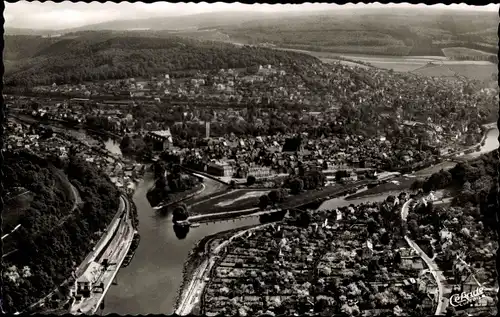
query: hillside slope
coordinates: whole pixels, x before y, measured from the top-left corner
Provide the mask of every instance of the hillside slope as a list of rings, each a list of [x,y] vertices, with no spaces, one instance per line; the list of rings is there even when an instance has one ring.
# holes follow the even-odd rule
[[[360,10],[356,15],[326,12],[322,15],[306,16],[291,19],[285,18],[279,19],[271,19],[246,22],[237,27],[227,27],[220,29],[236,42],[251,44],[271,43],[276,46],[300,49],[321,50],[342,53],[351,53],[397,55],[442,55],[441,48],[445,47],[462,46],[483,49],[496,54],[497,40],[496,31],[499,20],[497,12],[465,12],[446,10],[414,10],[408,11],[395,9],[389,12],[385,10]]]
[[[2,266],[4,297],[3,308],[8,314],[23,310],[53,289],[57,285],[70,276],[75,264],[80,263],[93,246],[102,231],[111,220],[118,209],[118,200],[119,192],[105,176],[88,163],[77,159],[71,159],[62,171],[54,167],[50,158],[43,158],[26,151],[16,152],[6,151],[5,156],[5,182],[7,192],[12,187],[26,186],[33,198],[22,214],[16,209],[11,209],[10,228],[17,224],[21,224],[20,228],[7,238],[4,244],[12,254],[3,258]],[[69,181],[75,184],[82,197],[84,205],[76,208]]]
[[[69,83],[77,83],[85,81],[147,76],[181,70],[194,70],[247,67],[262,64],[291,64],[296,63],[308,65],[318,61],[315,57],[293,52],[284,52],[261,48],[249,47],[240,47],[223,43],[199,41],[168,36],[123,32],[86,32],[66,35],[57,40],[25,37],[5,36],[9,56],[14,57],[22,56],[15,68],[7,71],[5,80],[6,86],[29,86],[62,82]],[[37,45],[28,45],[23,42],[32,40],[40,41]]]

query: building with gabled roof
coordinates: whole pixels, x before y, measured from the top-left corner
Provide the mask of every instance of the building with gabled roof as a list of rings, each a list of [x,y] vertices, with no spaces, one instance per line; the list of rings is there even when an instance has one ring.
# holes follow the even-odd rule
[[[83,294],[91,292],[92,288],[94,284],[97,280],[100,274],[101,270],[101,265],[98,263],[93,261],[88,263],[83,274],[77,278],[75,285],[75,294]]]
[[[148,132],[146,136],[146,140],[151,142],[153,145],[153,150],[156,151],[163,151],[167,149],[170,149],[173,145],[173,140],[172,135],[169,128],[165,130]]]

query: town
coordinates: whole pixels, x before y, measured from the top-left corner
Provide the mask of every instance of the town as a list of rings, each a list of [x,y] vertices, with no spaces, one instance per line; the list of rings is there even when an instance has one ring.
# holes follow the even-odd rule
[[[131,3],[129,8],[147,19],[104,21],[94,8],[99,8],[113,20],[127,11],[97,3],[87,6],[97,24],[61,29],[49,21],[43,29],[10,28],[6,35],[4,104],[5,122],[2,233],[2,314],[145,314],[269,316],[489,316],[497,314],[499,277],[495,269],[495,253],[498,248],[498,100],[496,42],[491,40],[498,19],[489,12],[427,9],[416,15],[402,10],[357,9],[292,12],[215,12],[179,17],[164,16],[157,2],[158,18]],[[57,12],[78,12],[71,3],[37,6],[25,2],[28,22],[43,20],[32,12]],[[17,4],[10,4],[11,24],[21,19]]]
[[[374,95],[345,93],[344,89],[335,91],[336,100],[325,91],[324,99],[312,100],[310,92],[286,65],[276,69],[270,66],[258,67],[257,74],[239,77],[234,70],[222,70],[209,78],[199,73],[189,78],[174,79],[167,75],[142,82],[131,79],[102,85],[38,87],[32,91],[35,96],[6,95],[7,109],[12,118],[7,125],[9,135],[6,144],[8,150],[26,150],[61,160],[76,154],[105,172],[115,186],[131,197],[146,171],[146,164],[172,159],[187,169],[231,186],[250,186],[270,189],[288,186],[297,198],[285,198],[290,195],[250,189],[236,193],[218,191],[219,197],[187,201],[190,211],[181,219],[198,221],[266,210],[272,212],[276,202],[303,205],[311,195],[311,189],[325,187],[324,196],[343,192],[341,187],[351,183],[354,191],[374,180],[385,182],[392,177],[442,162],[454,157],[457,152],[470,153],[481,149],[487,132],[488,108],[499,96],[486,89],[476,94],[464,94],[469,100],[455,102],[455,112],[446,111],[446,116],[438,109],[449,109],[449,100],[435,91],[431,94],[420,95],[410,113],[404,108],[407,91],[396,91],[397,98],[388,94],[390,84],[383,85]],[[385,292],[398,292],[398,287],[404,285],[412,295],[401,295],[406,299],[413,297],[420,313],[434,309],[437,296],[436,285],[417,274],[423,267],[416,259],[409,267],[421,266],[414,272],[398,268],[380,285],[394,285]],[[234,313],[222,300],[233,287],[225,284],[228,276],[232,279],[235,272],[224,273],[224,267],[237,265],[243,249],[253,250],[249,245],[236,247],[242,250],[230,255],[238,262],[229,265],[227,260],[215,268],[216,279],[204,287],[202,310],[208,314],[223,308],[225,313]],[[267,291],[264,303],[250,291],[244,291],[246,300],[238,304],[240,314],[263,312],[283,309],[286,298],[272,296],[273,291]],[[347,298],[331,311],[379,315],[388,309],[384,298],[370,305],[357,298]],[[321,310],[331,306],[332,295],[314,294],[315,300],[304,298],[304,305],[284,312],[291,314]],[[354,72],[355,68],[338,63],[328,66],[330,73],[320,73],[318,78],[335,87],[350,86],[347,81],[338,80],[336,74]],[[429,85],[431,79],[377,72],[371,76],[379,84],[398,80],[408,85]],[[175,194],[170,182],[169,191],[160,191],[160,201],[170,201],[176,215],[176,202],[184,201],[201,190],[199,186]],[[359,113],[354,107],[345,107],[347,95],[352,101],[373,103],[373,109],[382,109],[383,113]],[[297,268],[288,273],[310,286],[309,274],[317,269],[300,266],[300,260]],[[465,89],[471,86],[453,82],[450,87],[436,79],[434,89]],[[108,139],[117,145],[127,158],[108,152],[103,142]],[[89,298],[95,303],[74,302],[75,307],[95,310],[102,297]],[[283,113],[274,104],[284,105],[285,99],[294,101],[292,110]],[[299,296],[287,291],[286,285],[273,284],[277,293],[289,296]],[[396,315],[409,308],[401,304],[402,297],[390,311]],[[309,255],[320,271],[323,256],[314,253]],[[320,171],[324,180],[315,185],[311,183],[314,171]],[[166,86],[176,91],[175,95],[154,93]],[[155,120],[151,113],[169,117],[161,121]],[[423,300],[422,288],[434,296]],[[211,96],[210,100],[196,98],[196,93]],[[335,241],[345,241],[339,237],[349,231],[340,230]],[[215,285],[222,288],[221,294],[211,291]],[[244,95],[245,91],[259,92],[258,96]],[[324,249],[322,242],[309,250]],[[400,258],[410,251],[401,250],[397,253]],[[171,166],[163,170],[165,175],[172,173]],[[360,287],[373,294],[364,284],[351,287]],[[299,291],[304,286],[297,285],[290,288]],[[296,253],[298,248],[288,246],[288,250]],[[234,90],[243,94],[234,99]],[[362,82],[362,92],[370,85]],[[284,225],[278,230],[294,230]],[[376,247],[374,252],[390,252]],[[256,267],[257,271],[267,274],[265,269]],[[374,134],[367,134],[370,128],[376,129]],[[347,268],[342,268],[342,276],[348,273]],[[301,184],[293,185],[298,176]],[[228,102],[236,107],[223,107]],[[253,279],[256,271],[248,271]],[[215,299],[219,306],[210,306]],[[334,106],[341,100],[343,107]],[[359,245],[371,244],[360,240]],[[230,199],[239,203],[224,202]],[[207,86],[205,80],[214,83]],[[292,97],[301,95],[298,101]],[[381,282],[376,279],[370,285]],[[392,103],[393,107],[381,106]],[[302,292],[308,294],[307,286]],[[434,108],[425,108],[432,103]],[[455,120],[447,119],[451,114]],[[91,266],[86,270],[96,270]]]
[[[163,151],[174,147],[183,154],[183,161],[195,164],[200,161],[211,167],[206,172],[223,177],[245,178],[249,175],[262,178],[277,174],[289,174],[299,162],[327,170],[354,168],[371,168],[390,171],[410,171],[432,164],[465,147],[477,148],[484,133],[482,124],[487,123],[499,96],[489,89],[483,89],[471,94],[465,94],[465,89],[473,90],[473,83],[457,81],[443,82],[442,80],[376,71],[363,75],[369,79],[360,78],[355,68],[340,64],[316,66],[321,69],[301,76],[310,76],[315,83],[335,90],[323,89],[313,95],[311,87],[287,65],[259,67],[255,82],[249,82],[249,75],[244,76],[234,70],[221,70],[215,74],[198,73],[188,77],[171,79],[169,75],[144,81],[132,80],[107,82],[86,87],[65,85],[33,89],[40,95],[36,97],[7,96],[7,109],[37,118],[57,121],[106,132],[112,135],[133,139],[127,150],[151,156],[143,141],[149,138],[160,142],[150,150]],[[357,102],[370,104],[364,114],[347,105]],[[188,91],[213,98],[209,100],[190,99]],[[165,85],[176,91],[174,95],[157,95]],[[106,100],[114,90],[121,100]],[[458,92],[450,97],[446,95],[447,88]],[[296,110],[289,110],[286,100],[292,102]],[[137,91],[141,92],[141,100],[133,96]],[[354,81],[357,92],[350,93]],[[50,93],[59,93],[59,98],[52,97]],[[228,95],[237,101],[225,100]],[[258,96],[248,96],[248,90]],[[122,97],[124,90],[129,98]],[[219,87],[229,87],[229,92]],[[153,120],[160,115],[162,120]],[[368,91],[371,85],[377,87]]]

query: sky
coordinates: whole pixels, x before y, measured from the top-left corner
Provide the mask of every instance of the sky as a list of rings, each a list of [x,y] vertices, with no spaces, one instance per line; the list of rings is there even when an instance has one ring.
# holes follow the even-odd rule
[[[5,27],[17,28],[48,29],[53,30],[76,27],[115,20],[148,18],[166,16],[175,16],[222,11],[256,11],[266,12],[289,11],[314,11],[349,8],[376,7],[384,6],[407,7],[417,6],[426,8],[425,4],[414,5],[406,4],[396,4],[382,5],[377,3],[367,4],[348,4],[340,6],[335,4],[323,3],[285,4],[255,4],[251,5],[239,3],[225,3],[221,2],[211,3],[202,2],[198,3],[170,3],[166,2],[146,3],[139,2],[135,3],[123,2],[118,4],[111,2],[76,3],[65,1],[60,3],[50,2],[35,2],[19,1],[14,3],[5,2],[4,16],[5,20]],[[470,6],[462,3],[447,6],[442,4],[430,6],[437,8],[450,8],[460,10],[475,10],[498,11],[498,4],[492,4],[485,6]]]

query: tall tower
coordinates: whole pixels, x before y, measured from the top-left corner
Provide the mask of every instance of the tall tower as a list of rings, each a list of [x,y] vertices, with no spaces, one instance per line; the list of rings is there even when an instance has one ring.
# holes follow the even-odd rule
[[[207,139],[210,138],[210,122],[208,121],[205,122],[206,128],[206,137]]]

